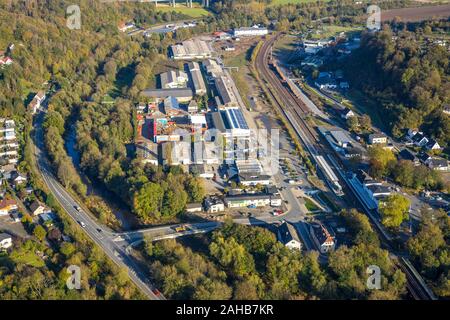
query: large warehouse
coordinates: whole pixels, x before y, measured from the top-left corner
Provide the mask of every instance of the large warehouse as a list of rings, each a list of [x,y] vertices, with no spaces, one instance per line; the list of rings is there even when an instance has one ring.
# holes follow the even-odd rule
[[[194,92],[195,95],[201,96],[206,94],[207,90],[205,82],[201,71],[200,66],[197,62],[189,62],[188,67],[190,72],[192,83],[192,88]]]
[[[180,44],[177,44],[170,47],[171,49],[172,58],[175,60],[185,60],[206,59],[212,57],[212,51],[208,44],[204,41],[195,39],[193,40],[189,40],[185,41]]]

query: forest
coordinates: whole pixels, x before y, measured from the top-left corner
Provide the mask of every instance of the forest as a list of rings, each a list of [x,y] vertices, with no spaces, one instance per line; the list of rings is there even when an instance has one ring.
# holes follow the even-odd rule
[[[378,112],[386,116],[390,128],[396,137],[402,137],[409,128],[418,128],[439,142],[440,146],[446,148],[447,155],[450,141],[450,117],[443,112],[444,107],[450,103],[450,53],[442,46],[433,42],[433,29],[449,30],[450,22],[442,22],[426,23],[419,25],[385,26],[383,31],[375,34],[366,33],[363,37],[361,43],[361,48],[355,51],[344,64],[346,73],[353,84],[371,98],[376,101],[379,107]]]
[[[237,225],[229,221],[221,228],[209,236],[196,236],[190,245],[172,240],[166,240],[154,243],[150,240],[146,241],[142,251],[149,261],[151,274],[166,296],[175,299],[297,299],[301,300],[324,299],[398,299],[404,295],[406,279],[402,272],[395,269],[387,251],[381,249],[377,235],[372,229],[367,217],[353,210],[342,214],[355,239],[352,247],[342,246],[329,255],[329,264],[325,267],[319,263],[317,252],[304,253],[284,247],[277,239],[273,232],[260,227]],[[383,273],[381,290],[368,290],[366,284],[366,267],[372,264],[379,265]]]

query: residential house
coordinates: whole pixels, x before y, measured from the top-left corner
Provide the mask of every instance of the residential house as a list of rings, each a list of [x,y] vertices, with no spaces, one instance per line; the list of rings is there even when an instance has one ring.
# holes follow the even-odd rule
[[[413,144],[420,147],[424,147],[425,146],[429,143],[429,139],[421,132],[417,132],[411,139]]]
[[[428,163],[432,158],[431,156],[424,152],[422,152],[418,154],[418,158],[421,163],[425,165],[428,165]]]
[[[341,118],[346,119],[346,120],[350,118],[350,117],[354,117],[355,115],[355,113],[350,109],[349,108],[345,108],[345,109],[341,111]]]
[[[323,76],[325,77],[320,77],[315,80],[315,85],[320,89],[337,89],[338,86],[336,81],[330,76]]]
[[[41,103],[45,100],[46,96],[45,92],[43,91],[39,91],[34,97],[28,106],[28,109],[31,114],[35,114],[40,107],[41,107]]]
[[[302,246],[302,244],[299,237],[297,232],[294,226],[288,222],[284,221],[277,229],[277,237],[280,242],[290,249],[301,250]]]
[[[10,180],[12,184],[16,187],[23,184],[27,182],[27,178],[23,175],[20,173],[16,171],[15,171],[11,173],[11,177]]]
[[[440,150],[441,148],[439,144],[436,140],[432,139],[426,144],[426,149],[429,150]]]
[[[13,245],[12,238],[9,234],[4,233],[0,233],[0,249],[7,249],[9,248]]]
[[[219,198],[216,196],[211,196],[213,197],[209,197],[204,200],[204,204],[205,210],[209,213],[213,213],[222,212],[225,210],[225,206],[223,201]]]
[[[9,214],[10,213],[14,210],[17,210],[18,208],[16,201],[12,199],[4,199],[0,201],[0,216],[4,216]]]
[[[374,133],[376,134],[370,134],[369,137],[368,141],[370,145],[377,144],[387,144],[388,140],[387,136],[383,134],[379,133]]]
[[[50,212],[46,213],[43,213],[39,215],[39,220],[41,223],[42,224],[47,226],[48,227],[53,225],[55,220],[56,220],[56,216],[54,213]]]
[[[326,253],[331,251],[335,249],[335,245],[336,245],[334,237],[332,237],[328,230],[321,224],[319,223],[315,223],[310,225],[310,233],[314,242],[319,249],[321,253]]]
[[[449,169],[448,162],[446,159],[434,157],[427,161],[427,165],[430,169],[434,170],[443,171],[448,171]]]
[[[29,208],[32,213],[32,214],[36,216],[41,214],[45,212],[46,211],[46,207],[35,200],[36,201],[33,201],[29,207]]]

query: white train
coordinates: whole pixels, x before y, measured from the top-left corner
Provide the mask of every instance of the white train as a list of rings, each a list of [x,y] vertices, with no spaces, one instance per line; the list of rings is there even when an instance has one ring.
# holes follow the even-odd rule
[[[337,196],[343,196],[344,194],[342,188],[336,175],[331,168],[323,156],[319,155],[315,157],[316,162],[321,170],[325,176],[328,184],[333,191]]]

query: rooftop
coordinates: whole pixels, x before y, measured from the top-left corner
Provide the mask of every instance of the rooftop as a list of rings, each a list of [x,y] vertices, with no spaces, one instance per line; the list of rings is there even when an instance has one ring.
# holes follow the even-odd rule
[[[12,238],[9,234],[5,233],[0,233],[0,241],[7,240],[5,239],[10,239]]]
[[[278,228],[278,232],[279,232],[281,238],[280,241],[284,244],[286,244],[293,240],[299,242],[300,242],[300,239],[296,230],[294,226],[291,224],[287,222],[283,222]]]
[[[191,98],[193,97],[193,93],[191,89],[189,88],[175,88],[171,89],[147,89],[141,92],[142,95],[146,97],[155,98],[166,98],[170,96],[178,98]]]
[[[318,223],[313,223],[315,224],[312,224],[313,231],[318,241],[322,244],[326,242],[334,242],[334,238],[332,237],[328,231],[323,225]]]

